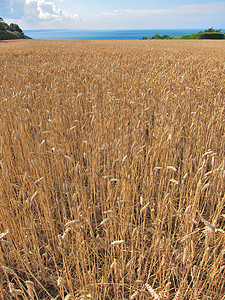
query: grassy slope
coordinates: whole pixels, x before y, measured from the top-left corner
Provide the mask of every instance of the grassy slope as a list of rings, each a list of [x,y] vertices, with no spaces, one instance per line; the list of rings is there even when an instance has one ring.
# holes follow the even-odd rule
[[[0,299],[10,299],[11,294],[22,294],[22,299],[49,299],[58,295],[60,300],[70,293],[72,299],[132,299],[152,299],[144,284],[149,283],[163,299],[173,299],[179,293],[179,299],[222,299],[225,293],[224,253],[225,243],[225,211],[224,154],[225,134],[224,117],[225,79],[224,68],[225,54],[223,41],[159,41],[101,42],[37,41],[0,43],[1,60],[0,95],[0,233],[5,232],[1,237],[0,246],[0,287]],[[111,244],[123,239],[125,243]]]

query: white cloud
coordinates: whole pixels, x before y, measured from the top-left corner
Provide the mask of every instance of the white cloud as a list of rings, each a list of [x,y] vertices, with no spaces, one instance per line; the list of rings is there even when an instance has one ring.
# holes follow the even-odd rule
[[[155,9],[151,10],[147,9],[136,10],[132,9],[118,10],[107,11],[103,11],[101,15],[107,17],[118,17],[122,16],[127,17],[144,17],[156,15],[162,15],[183,14],[218,14],[225,13],[225,2],[212,2],[214,3],[196,4],[184,5],[176,6],[171,8],[163,9]]]
[[[215,2],[199,4],[200,1],[194,0],[192,4],[183,5],[181,0],[181,5],[172,6],[173,1],[168,3],[166,8],[158,9],[144,9],[140,2],[141,9],[132,9],[128,7],[124,9],[107,10],[103,11],[109,5],[101,6],[100,11],[97,5],[94,6],[90,4],[90,7],[87,6],[83,12],[83,4],[78,5],[80,1],[66,0],[0,0],[0,9],[5,20],[9,23],[18,23],[23,30],[30,29],[86,29],[84,28],[95,29],[152,28],[171,28],[190,27],[195,28],[211,26],[224,28],[225,1],[217,0]],[[77,10],[74,10],[75,4],[73,3],[77,3]],[[124,1],[123,8],[125,4],[130,2],[129,1]],[[78,10],[82,17],[78,14]],[[85,3],[87,1],[81,0]]]
[[[26,4],[25,11],[26,15],[32,17],[36,17],[40,20],[57,21],[61,21],[65,20],[69,21],[73,20],[79,22],[80,18],[78,14],[73,14],[69,13],[62,9],[57,7],[54,2],[50,1],[42,0],[26,0],[25,3]],[[62,3],[63,0],[61,0]]]

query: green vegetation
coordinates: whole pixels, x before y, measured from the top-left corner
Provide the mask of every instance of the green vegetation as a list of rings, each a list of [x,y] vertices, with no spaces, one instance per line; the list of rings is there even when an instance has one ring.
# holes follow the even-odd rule
[[[178,37],[173,37],[166,35],[161,36],[158,34],[155,35],[151,38],[154,39],[225,39],[225,33],[224,35],[221,31],[221,29],[217,30],[213,29],[213,27],[212,27],[204,31],[201,31],[196,34],[185,35]]]
[[[155,35],[151,38],[154,39],[170,39],[172,38],[168,35],[165,35],[161,36],[158,34]]]
[[[26,38],[22,30],[19,26],[19,25],[12,23],[9,25],[5,22],[4,22],[3,18],[0,17],[0,40],[18,39],[25,38]]]

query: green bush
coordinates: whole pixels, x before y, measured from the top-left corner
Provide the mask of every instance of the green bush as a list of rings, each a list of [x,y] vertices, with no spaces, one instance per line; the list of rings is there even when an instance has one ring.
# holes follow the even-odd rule
[[[164,35],[163,34],[162,39],[169,39],[172,38],[168,35]]]
[[[153,39],[162,39],[162,38],[159,34],[155,34],[152,38]]]
[[[202,39],[224,39],[225,37],[225,35],[223,33],[219,32],[202,32],[204,33],[200,33],[199,38]]]

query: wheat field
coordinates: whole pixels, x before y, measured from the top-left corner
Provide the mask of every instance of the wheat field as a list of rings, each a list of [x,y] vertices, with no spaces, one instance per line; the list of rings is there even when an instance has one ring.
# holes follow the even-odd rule
[[[51,41],[25,40],[0,43],[0,278],[0,299],[172,299],[225,299],[225,41]]]

